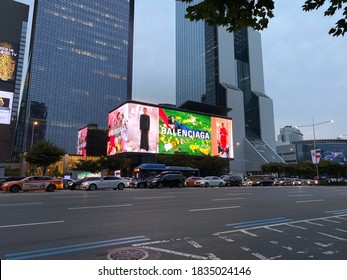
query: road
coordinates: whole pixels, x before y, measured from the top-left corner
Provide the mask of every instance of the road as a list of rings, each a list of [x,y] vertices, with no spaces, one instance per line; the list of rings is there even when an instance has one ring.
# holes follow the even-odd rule
[[[122,191],[75,191],[63,190],[52,193],[41,192],[11,193],[0,192],[0,230],[1,240],[0,259],[104,260],[109,259],[191,260],[208,259],[237,260],[276,259],[289,260],[347,260],[347,187],[332,187],[314,186],[312,187],[257,187],[159,189],[126,189]]]

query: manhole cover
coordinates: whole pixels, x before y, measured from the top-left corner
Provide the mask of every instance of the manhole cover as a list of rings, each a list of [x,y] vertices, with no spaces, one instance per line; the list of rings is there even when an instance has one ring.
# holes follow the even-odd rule
[[[126,247],[128,248],[120,248],[112,251],[107,255],[107,259],[112,260],[141,260],[146,259],[149,255],[150,254],[146,251],[142,249],[130,247]]]

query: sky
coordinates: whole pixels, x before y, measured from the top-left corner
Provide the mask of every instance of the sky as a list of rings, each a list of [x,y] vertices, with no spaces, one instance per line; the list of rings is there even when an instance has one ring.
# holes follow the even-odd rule
[[[346,109],[347,101],[347,37],[334,37],[328,34],[329,30],[339,18],[340,14],[332,18],[323,16],[323,10],[311,12],[303,12],[301,7],[304,1],[276,1],[275,2],[275,17],[270,20],[268,29],[261,31],[265,87],[265,92],[273,101],[276,138],[281,128],[287,125],[296,126],[308,125],[308,127],[298,127],[304,135],[305,140],[313,139],[313,124],[315,124],[315,133],[316,139],[335,139],[341,135],[343,139],[347,139],[347,113]],[[137,0],[135,6],[134,58],[133,89],[133,99],[153,103],[175,103],[175,0]],[[333,119],[333,123],[319,124]]]

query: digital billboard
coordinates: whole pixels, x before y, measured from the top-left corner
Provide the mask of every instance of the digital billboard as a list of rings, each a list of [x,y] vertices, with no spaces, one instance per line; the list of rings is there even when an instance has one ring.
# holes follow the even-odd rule
[[[127,103],[110,112],[108,118],[109,131],[108,134],[109,139],[107,147],[107,155],[113,155],[124,152],[142,152],[166,154],[186,154],[198,156],[216,156],[228,158],[233,158],[232,127],[232,120],[228,119],[168,108],[158,107],[137,103]]]
[[[87,127],[80,129],[78,132],[78,136],[77,151],[77,155],[86,155],[87,141],[88,127]]]
[[[13,99],[13,93],[11,92],[4,91],[0,91],[0,124],[10,124],[11,120],[11,115]]]
[[[8,42],[4,41],[0,41],[0,80],[3,81],[9,82],[13,82],[15,81],[16,69],[18,58],[18,45]]]

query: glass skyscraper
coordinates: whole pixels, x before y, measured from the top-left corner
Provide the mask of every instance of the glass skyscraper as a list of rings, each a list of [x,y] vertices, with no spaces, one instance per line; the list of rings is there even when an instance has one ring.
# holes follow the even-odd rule
[[[76,153],[77,134],[79,129],[89,124],[96,124],[101,128],[107,128],[107,120],[108,112],[120,104],[132,97],[133,22],[134,18],[134,0],[105,0],[101,1],[83,0],[35,0],[35,7],[29,73],[27,80],[27,90],[23,96],[15,143],[14,152],[21,152],[33,143],[43,139],[48,140],[72,154]]]
[[[234,152],[235,157],[230,166],[231,172],[244,175],[248,173],[260,171],[261,165],[268,162],[284,162],[275,152],[276,146],[275,139],[273,105],[272,100],[265,93],[262,58],[261,40],[260,33],[248,28],[232,33],[227,32],[226,28],[210,26],[203,21],[192,22],[184,18],[186,12],[187,4],[176,0],[176,102],[178,106],[189,100],[232,109],[227,116],[233,118]],[[202,0],[193,0],[194,5]]]

